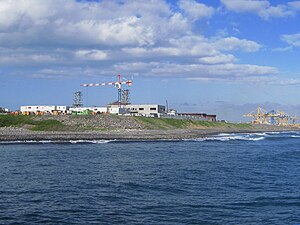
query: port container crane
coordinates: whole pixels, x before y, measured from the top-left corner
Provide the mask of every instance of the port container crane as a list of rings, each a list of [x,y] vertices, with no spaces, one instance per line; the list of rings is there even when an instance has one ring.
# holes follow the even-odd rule
[[[274,110],[272,110],[268,112],[265,110],[259,107],[257,109],[247,114],[243,115],[244,116],[253,118],[252,123],[257,124],[265,124],[281,126],[286,126],[291,124],[290,121],[293,124],[295,124],[298,118],[295,116],[293,117],[286,113],[282,111]]]

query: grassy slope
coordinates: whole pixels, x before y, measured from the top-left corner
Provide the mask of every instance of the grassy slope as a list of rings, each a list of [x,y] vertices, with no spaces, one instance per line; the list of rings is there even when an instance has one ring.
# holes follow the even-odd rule
[[[11,126],[20,127],[28,127],[32,130],[37,131],[50,131],[63,130],[67,130],[67,127],[60,122],[55,120],[51,120],[35,121],[33,120],[33,116],[13,115],[0,115],[0,127],[7,127]]]
[[[147,129],[193,129],[202,128],[231,128],[248,129],[252,128],[252,125],[248,124],[238,124],[232,123],[214,122],[205,121],[185,120],[172,119],[162,118],[155,118],[139,117],[135,117],[135,119],[143,124],[146,128]]]
[[[145,129],[186,129],[209,128],[230,128],[247,129],[251,129],[253,125],[247,124],[237,124],[231,123],[213,122],[203,121],[183,120],[173,119],[157,118],[137,117],[133,117],[138,123],[142,124]],[[64,125],[64,124],[56,120],[51,119],[47,119],[39,121],[34,120],[34,116],[12,115],[0,115],[0,127],[6,127],[10,126],[21,127],[25,127],[35,131],[69,131],[73,130],[72,127]],[[82,130],[95,130],[95,128],[86,127]],[[105,128],[97,130],[107,130]]]

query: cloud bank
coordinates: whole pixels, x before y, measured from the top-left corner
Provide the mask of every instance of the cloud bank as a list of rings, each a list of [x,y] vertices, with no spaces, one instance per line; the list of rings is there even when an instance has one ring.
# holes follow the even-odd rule
[[[273,1],[263,0],[221,0],[221,1],[226,8],[227,9],[234,12],[239,13],[251,13],[256,14],[262,18],[267,20],[271,18],[279,18],[293,16],[299,9],[300,11],[300,1],[296,1],[286,2],[286,4],[282,4],[272,5],[271,2]]]
[[[0,66],[7,68],[15,68],[21,66],[26,74],[26,67],[35,70],[32,76],[42,78],[53,77],[58,74],[62,77],[75,76],[111,76],[118,73],[151,77],[175,77],[211,80],[219,79],[230,80],[249,80],[277,74],[278,70],[274,67],[239,63],[236,53],[251,53],[259,51],[264,46],[252,40],[243,39],[233,36],[207,36],[197,29],[198,21],[207,22],[216,14],[216,9],[194,0],[181,0],[177,2],[175,7],[166,1],[160,0],[153,0],[149,1],[139,0],[133,1],[129,0],[119,1],[104,0],[99,2],[94,1],[34,0],[19,1],[17,5],[11,1],[0,0]],[[272,6],[268,1],[245,1],[222,0],[227,9],[237,12],[257,12],[261,17],[266,18],[273,16],[285,16],[291,14],[291,9],[299,9],[299,2],[291,2],[285,5]],[[286,36],[286,41],[293,41],[291,37]],[[296,40],[293,45],[298,45]]]

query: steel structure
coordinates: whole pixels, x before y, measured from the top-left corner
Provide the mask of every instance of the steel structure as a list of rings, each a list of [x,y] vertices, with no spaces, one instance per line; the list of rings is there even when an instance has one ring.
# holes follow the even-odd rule
[[[269,111],[269,112],[259,107],[257,109],[247,114],[243,115],[244,116],[253,118],[252,123],[257,124],[264,124],[282,126],[292,125],[296,124],[298,118],[295,115],[294,117],[282,111],[274,110]]]
[[[251,112],[242,116],[246,117],[250,117],[253,118],[252,123],[257,124],[264,124],[266,123],[266,119],[265,116],[267,112],[267,111],[259,107],[258,108]]]
[[[129,104],[130,102],[130,90],[128,89],[124,89],[126,90],[122,90],[122,104],[125,105]]]
[[[121,106],[122,96],[122,85],[126,85],[131,86],[133,82],[132,80],[128,80],[122,81],[120,73],[117,77],[117,81],[115,82],[96,83],[84,84],[79,85],[85,87],[103,86],[110,85],[116,87],[118,90],[118,103],[119,107]]]
[[[82,107],[83,106],[82,101],[82,92],[78,91],[76,91],[75,93],[74,91],[73,100],[73,107],[78,108],[78,107]]]

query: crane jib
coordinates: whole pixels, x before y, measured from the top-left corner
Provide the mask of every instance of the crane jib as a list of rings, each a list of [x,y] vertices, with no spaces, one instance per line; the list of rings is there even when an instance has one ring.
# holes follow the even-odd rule
[[[122,84],[125,84],[129,86],[129,87],[132,86],[133,82],[132,80],[121,81],[121,75],[118,75],[118,80],[115,82],[99,83],[82,84],[79,86],[87,87],[100,86],[111,85],[118,89],[118,101],[119,107],[121,106],[121,102],[122,88]]]

